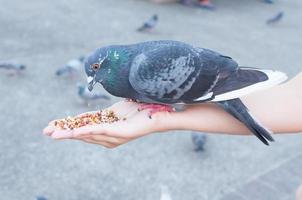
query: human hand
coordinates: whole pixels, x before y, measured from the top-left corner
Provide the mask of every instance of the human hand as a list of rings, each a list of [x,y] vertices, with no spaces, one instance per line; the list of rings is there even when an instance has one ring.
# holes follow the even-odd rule
[[[54,121],[50,122],[48,126],[43,130],[43,133],[55,139],[74,139],[83,141],[88,143],[97,144],[104,146],[108,148],[113,148],[137,138],[155,132],[165,131],[169,129],[165,120],[170,118],[172,113],[165,112],[159,113],[154,114],[151,120],[148,116],[148,110],[138,111],[139,104],[134,102],[127,102],[123,101],[115,104],[108,108],[109,110],[113,110],[116,114],[121,120],[110,124],[106,123],[93,125],[89,125],[79,128],[71,130],[63,130],[59,129],[54,126]]]

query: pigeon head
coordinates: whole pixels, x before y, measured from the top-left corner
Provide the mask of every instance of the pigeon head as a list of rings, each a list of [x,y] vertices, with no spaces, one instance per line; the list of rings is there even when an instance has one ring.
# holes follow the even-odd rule
[[[26,68],[26,66],[24,65],[20,65],[19,68],[21,70],[25,70]]]
[[[104,47],[97,50],[85,60],[85,70],[87,75],[88,89],[91,91],[96,83],[101,83],[104,87],[107,86],[115,81],[116,81],[116,77],[121,68],[120,66],[128,62],[129,61],[127,52],[122,50],[121,46],[107,46],[109,47]]]
[[[108,62],[109,50],[108,48],[103,48],[96,50],[93,54],[88,57],[85,62],[85,71],[87,75],[88,88],[90,92],[91,91],[92,91],[95,84],[98,83],[102,83],[102,82],[105,77],[110,66]]]

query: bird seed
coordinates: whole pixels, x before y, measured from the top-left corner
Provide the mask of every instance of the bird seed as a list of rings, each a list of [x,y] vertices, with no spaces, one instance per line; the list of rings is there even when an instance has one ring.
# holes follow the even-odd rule
[[[114,112],[115,111],[109,110],[101,110],[101,111],[93,113],[89,113],[79,116],[75,117],[71,117],[69,116],[63,119],[57,120],[54,123],[55,126],[63,130],[73,130],[73,129],[82,127],[88,125],[92,125],[104,123],[112,123],[118,121],[119,119]]]

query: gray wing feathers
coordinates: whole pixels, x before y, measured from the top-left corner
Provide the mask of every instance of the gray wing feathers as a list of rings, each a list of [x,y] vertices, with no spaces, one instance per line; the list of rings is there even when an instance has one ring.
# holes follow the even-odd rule
[[[194,73],[195,69],[196,68],[189,64],[194,61],[189,54],[188,56],[182,55],[175,58],[170,58],[167,56],[162,59],[161,60],[162,56],[157,58],[152,56],[147,55],[143,53],[135,58],[133,62],[131,67],[129,80],[134,89],[141,94],[147,95],[152,98],[161,99],[165,97],[165,95],[169,94],[173,92],[173,99],[177,99],[190,89],[195,80],[194,78],[187,82],[186,86],[180,88],[188,79],[191,74]]]

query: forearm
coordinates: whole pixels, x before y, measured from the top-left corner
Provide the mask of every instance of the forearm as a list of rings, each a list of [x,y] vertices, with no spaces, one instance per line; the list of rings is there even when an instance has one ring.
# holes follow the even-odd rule
[[[244,103],[249,109],[255,118],[263,125],[271,130],[275,133],[302,132],[302,85],[302,74],[299,74],[298,76],[288,82],[270,89],[256,92],[242,98],[241,98]],[[199,105],[189,106],[185,111],[171,114],[167,119],[167,129],[177,129],[194,130],[198,131],[219,133],[238,134],[249,134],[250,132],[244,125],[215,104],[203,104]]]

